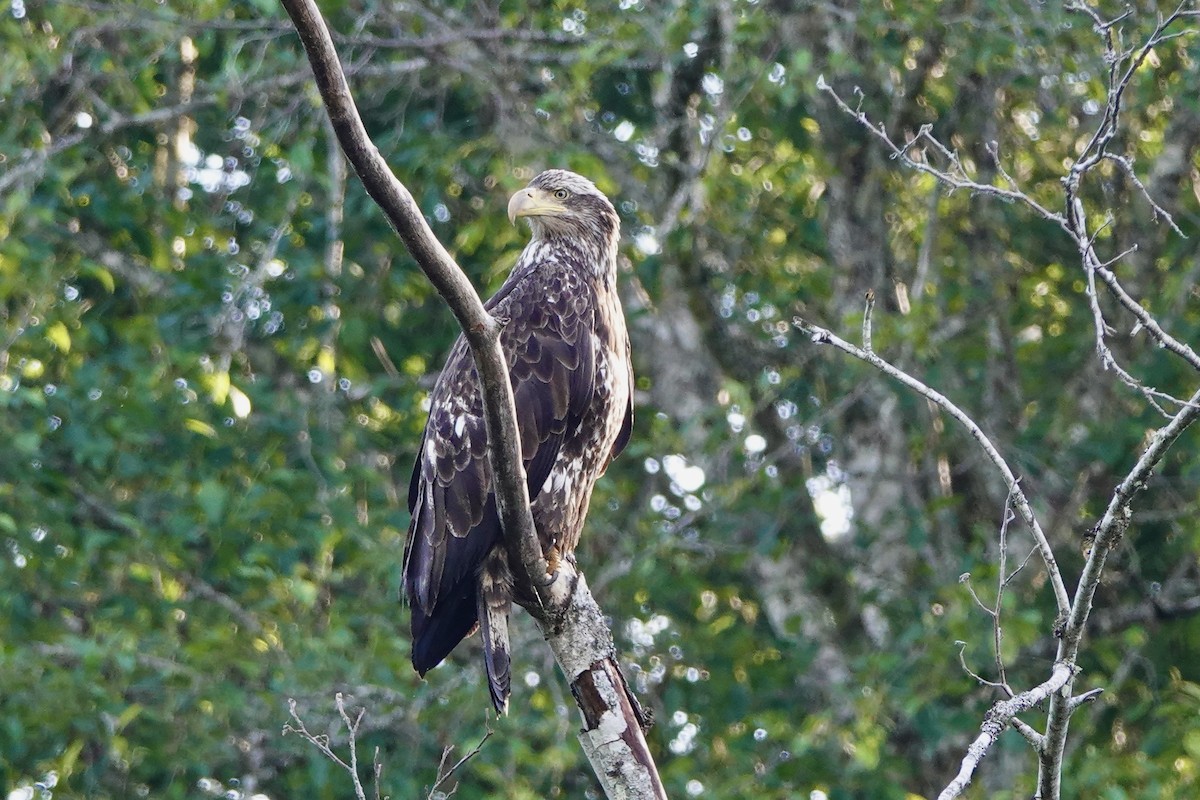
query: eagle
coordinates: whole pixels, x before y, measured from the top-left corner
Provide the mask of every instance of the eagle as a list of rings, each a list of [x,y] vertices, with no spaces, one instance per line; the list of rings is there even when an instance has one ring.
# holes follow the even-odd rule
[[[534,526],[552,571],[565,559],[572,565],[594,484],[630,440],[633,418],[632,395],[633,381],[628,333],[616,286],[616,259],[620,220],[610,200],[589,180],[568,170],[545,170],[509,199],[509,221],[528,220],[533,236],[500,289],[484,305],[502,324],[500,342],[508,364]],[[508,620],[513,600],[528,605],[534,599],[513,582],[494,495],[480,385],[473,358],[463,335],[454,344],[432,392],[427,423],[412,473],[408,499],[411,520],[404,559],[403,585],[411,609],[412,663],[421,676],[443,661],[462,639],[479,627],[491,700],[498,714],[506,714],[511,682]]]

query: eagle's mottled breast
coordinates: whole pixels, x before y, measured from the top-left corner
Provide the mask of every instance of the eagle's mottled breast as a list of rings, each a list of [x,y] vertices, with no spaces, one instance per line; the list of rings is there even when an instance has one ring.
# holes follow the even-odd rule
[[[563,556],[569,556],[577,546],[594,484],[608,466],[629,407],[631,386],[627,334],[619,300],[614,287],[572,269],[561,282],[567,294],[562,304],[566,313],[577,316],[581,335],[590,339],[583,349],[591,351],[593,360],[591,397],[572,429],[567,430],[562,447],[541,488],[531,500],[534,519],[545,551],[555,546]],[[555,298],[555,280],[546,298]]]

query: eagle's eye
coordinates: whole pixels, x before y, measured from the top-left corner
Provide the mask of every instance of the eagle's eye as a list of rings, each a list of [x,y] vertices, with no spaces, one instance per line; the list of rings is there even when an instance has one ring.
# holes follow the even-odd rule
[[[563,189],[559,189],[554,192],[553,195],[556,199],[563,200],[567,198],[569,194],[567,190]]]

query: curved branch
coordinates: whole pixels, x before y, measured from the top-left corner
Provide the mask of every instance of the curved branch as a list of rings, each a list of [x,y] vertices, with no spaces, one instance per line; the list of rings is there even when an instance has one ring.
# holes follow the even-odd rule
[[[1065,617],[1071,607],[1065,584],[1048,540],[1013,472],[995,446],[978,425],[963,411],[943,395],[870,351],[859,348],[825,329],[813,325],[797,317],[793,324],[809,335],[815,344],[829,344],[871,365],[917,392],[940,407],[967,429],[972,438],[979,444],[989,459],[1003,476],[1010,491],[1013,505],[1033,535],[1048,574],[1060,617]]]
[[[502,324],[488,313],[470,282],[433,233],[408,189],[396,178],[369,137],[355,105],[329,31],[313,0],[281,0],[300,35],[336,136],[356,174],[457,319],[472,352],[482,386],[489,456],[505,545],[515,580],[531,591],[537,602],[530,610],[540,624],[583,714],[585,725],[580,741],[608,797],[665,798],[665,792],[642,732],[640,709],[620,674],[611,632],[582,575],[562,568],[553,581],[533,525],[508,366],[498,340]]]

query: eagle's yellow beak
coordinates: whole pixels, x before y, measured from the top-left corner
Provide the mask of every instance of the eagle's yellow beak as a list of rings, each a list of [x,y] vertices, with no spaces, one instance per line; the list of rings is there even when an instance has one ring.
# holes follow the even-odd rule
[[[546,192],[538,188],[527,187],[514,194],[510,199],[508,206],[508,216],[511,223],[515,223],[518,217],[552,215],[561,213],[566,210],[563,205]]]

